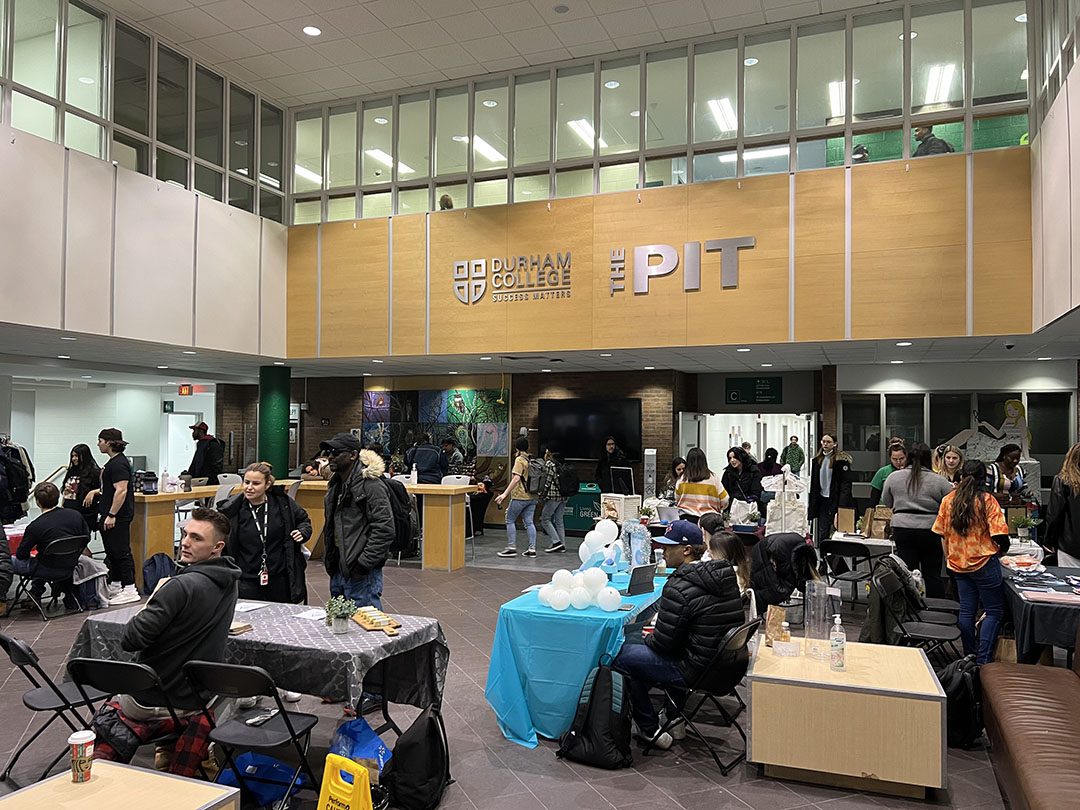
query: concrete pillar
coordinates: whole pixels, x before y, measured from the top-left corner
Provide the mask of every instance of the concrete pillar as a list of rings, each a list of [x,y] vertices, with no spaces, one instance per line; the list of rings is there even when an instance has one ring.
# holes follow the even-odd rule
[[[7,434],[11,434],[12,408],[12,377],[7,375],[0,375],[0,433]]]
[[[284,479],[290,469],[288,439],[291,371],[289,367],[281,366],[260,367],[258,426],[258,459],[271,463],[276,478]]]

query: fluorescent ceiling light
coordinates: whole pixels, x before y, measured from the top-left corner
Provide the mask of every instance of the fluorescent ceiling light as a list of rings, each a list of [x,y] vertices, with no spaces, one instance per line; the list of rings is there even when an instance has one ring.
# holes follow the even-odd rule
[[[545,368],[540,370],[544,373],[550,373],[552,370],[549,368]]]
[[[479,359],[482,361],[489,361],[493,358],[490,356],[481,356]]]
[[[939,104],[949,100],[951,88],[956,68],[955,63],[931,65],[929,69],[924,104]]]
[[[372,359],[372,363],[380,364],[384,362],[383,360],[379,359]]]
[[[610,357],[613,355],[610,353],[600,353],[600,357]]]
[[[259,181],[264,185],[270,186],[276,189],[280,188],[280,182],[276,179],[268,176],[260,172],[259,175]]]
[[[911,341],[900,341],[895,344],[896,346],[901,347],[909,347],[913,344],[912,343]]]
[[[60,340],[67,341],[76,341],[77,339],[76,337],[68,336],[61,336]]]
[[[448,374],[452,375],[456,375],[460,372],[456,371],[449,371]]]
[[[507,158],[495,148],[479,136],[474,136],[473,141],[473,147],[475,151],[488,160],[492,162],[505,162]]]
[[[746,57],[744,60],[744,66],[750,67],[758,64],[759,60],[755,57]]]
[[[197,353],[196,351],[192,350],[185,350],[181,352],[183,353],[181,354],[190,355],[196,355]]]
[[[92,377],[92,375],[81,375],[82,379],[91,379]]]
[[[771,147],[749,150],[744,151],[744,159],[762,159],[774,157],[787,156],[789,153],[789,148],[786,144],[782,146]],[[732,152],[728,152],[718,156],[720,162],[725,163],[735,162],[737,158],[736,153]]]
[[[573,132],[592,149],[597,139],[593,126],[586,119],[577,119],[566,122]],[[608,148],[606,143],[601,137],[598,141],[600,148]]]
[[[156,367],[160,370],[168,369],[170,367],[167,365],[159,365]]]
[[[737,116],[730,97],[724,97],[720,99],[709,99],[707,103],[709,108],[721,132],[734,132],[737,128]]]
[[[608,80],[610,81],[605,82],[604,86],[608,89],[617,89],[620,85],[619,81],[612,80]]]
[[[828,83],[828,88],[831,112],[831,117],[836,118],[842,118],[845,114],[845,81],[833,81]]]
[[[644,370],[653,370],[656,368],[653,366],[646,366],[645,365]]]
[[[746,353],[751,351],[751,349],[746,347],[740,347],[742,348],[737,348],[736,351],[740,353]]]
[[[1047,356],[1043,356],[1045,357],[1038,357],[1037,360],[1040,361],[1047,361],[1052,360],[1052,358]]]
[[[57,359],[62,359],[67,360],[65,359],[70,359],[70,355],[57,355]]]
[[[770,363],[763,363],[762,362],[761,367],[766,368],[770,368],[774,365]]]
[[[374,160],[384,165],[389,168],[393,168],[393,160],[391,156],[382,149],[370,149],[364,151],[368,156]],[[398,167],[399,174],[414,173],[414,170],[399,160]]]
[[[306,35],[312,37],[316,37],[321,35],[322,31],[318,27],[309,25],[302,28],[302,32]]]
[[[279,366],[284,366],[286,362],[282,361],[274,361],[274,365]]]
[[[362,376],[367,377],[369,377],[373,375],[369,372],[364,372]]]
[[[322,183],[322,176],[304,167],[297,164],[294,169],[295,175],[311,182],[320,187]]]
[[[889,363],[896,365],[902,364],[905,362],[902,360],[893,360]]]

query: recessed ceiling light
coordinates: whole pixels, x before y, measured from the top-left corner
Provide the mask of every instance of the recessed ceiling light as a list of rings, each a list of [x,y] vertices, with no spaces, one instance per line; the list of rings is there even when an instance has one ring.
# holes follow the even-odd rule
[[[379,359],[373,359],[371,362],[373,363],[380,364],[384,362],[383,360]]]
[[[653,366],[646,366],[645,365],[644,370],[653,370],[656,368]]]
[[[751,349],[747,347],[740,347],[742,348],[737,348],[736,352],[742,353],[746,353],[751,351]]]
[[[165,384],[172,386],[170,385],[177,385],[177,382],[175,381],[169,381]]]
[[[249,144],[249,142],[245,140],[234,140],[234,144],[240,147],[247,147]]]
[[[493,99],[487,99],[482,102],[484,107],[490,108],[494,108],[498,106],[498,102]]]
[[[755,57],[746,57],[744,60],[744,66],[750,67],[758,64],[759,60]]]
[[[70,355],[65,355],[61,354],[63,355],[57,355],[57,359],[62,359],[67,360],[65,359],[70,359]]]
[[[192,350],[185,350],[181,352],[183,353],[181,354],[188,355],[196,355],[197,353],[196,351]]]
[[[369,372],[364,372],[362,376],[367,377],[369,377],[373,375]]]
[[[77,339],[76,337],[68,336],[61,336],[60,340],[67,341],[76,341]]]
[[[1042,357],[1038,357],[1037,360],[1040,361],[1048,361],[1052,360],[1052,357],[1044,356]]]
[[[278,366],[284,366],[286,362],[282,361],[274,361],[273,365]]]
[[[629,113],[630,117],[636,118],[640,116],[640,111],[638,110],[634,110]]]
[[[1017,23],[1026,23],[1028,18],[1026,13],[1021,13],[1014,18]]]
[[[773,363],[763,363],[762,362],[761,367],[765,368],[769,368],[773,367]]]
[[[898,347],[909,347],[913,344],[912,343],[911,341],[900,341],[895,344]]]
[[[81,375],[82,379],[91,379],[92,377],[92,375]]]
[[[456,375],[460,372],[456,371],[449,371],[448,374],[452,375]]]
[[[481,356],[479,359],[482,361],[489,361],[493,358],[490,356]]]
[[[388,119],[382,116],[378,116],[373,119],[373,123],[380,125],[384,125],[388,123]]]
[[[91,85],[95,84],[95,79],[87,76],[82,76],[84,77],[79,77],[78,81],[85,85]]]
[[[279,166],[279,162],[275,161],[268,161],[267,165],[270,167],[274,167],[275,168]]]
[[[468,136],[464,135],[456,135],[452,137],[452,141],[460,143],[468,143]]]
[[[891,360],[890,363],[896,365],[902,364],[905,362],[902,360]]]
[[[170,367],[167,365],[158,365],[157,368],[160,369],[165,370],[163,369],[167,369]]]
[[[321,29],[315,26],[310,25],[302,27],[302,32],[306,35],[312,37],[316,37],[321,35],[322,33]]]
[[[612,354],[610,353],[600,353],[599,357],[603,357],[607,358],[608,357],[612,357]]]
[[[552,370],[549,368],[545,368],[540,370],[544,373],[550,373]]]
[[[907,38],[912,39],[917,38],[918,33],[914,31],[907,35]],[[897,38],[902,41],[905,39],[905,34],[900,34]]]
[[[569,11],[569,7],[564,4],[558,4],[553,7],[553,11],[558,14],[564,14]]]
[[[610,80],[605,82],[604,86],[608,89],[617,89],[620,85],[619,81],[614,80]]]

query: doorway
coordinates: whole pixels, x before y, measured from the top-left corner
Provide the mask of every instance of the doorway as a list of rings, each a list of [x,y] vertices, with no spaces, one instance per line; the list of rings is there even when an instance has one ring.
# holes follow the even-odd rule
[[[189,426],[203,421],[202,412],[196,413],[173,413],[167,414],[167,443],[164,467],[173,475],[178,475],[189,466],[195,452],[195,441],[192,437],[192,432]]]
[[[701,447],[714,470],[719,470],[726,466],[726,453],[729,448],[750,442],[752,455],[759,460],[763,459],[765,451],[771,447],[781,453],[792,435],[797,436],[809,459],[817,442],[817,414],[739,413],[706,414],[681,412],[679,422],[680,427],[679,446],[681,454],[684,458],[690,448]]]

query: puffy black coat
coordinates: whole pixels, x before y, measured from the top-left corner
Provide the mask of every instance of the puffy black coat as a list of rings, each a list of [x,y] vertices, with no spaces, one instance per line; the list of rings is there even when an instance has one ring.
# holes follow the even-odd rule
[[[1044,544],[1050,548],[1060,550],[1073,557],[1080,557],[1080,498],[1059,476],[1055,476],[1052,483],[1046,518],[1046,532]]]
[[[688,683],[693,682],[708,665],[719,649],[721,641],[728,632],[744,622],[742,601],[734,568],[724,559],[682,565],[670,575],[660,597],[656,625],[653,633],[645,637],[645,643],[656,652],[674,661]]]
[[[4,600],[13,580],[13,572],[9,544],[2,523],[0,523],[0,603]]]
[[[759,502],[762,494],[761,473],[757,464],[752,464],[746,467],[736,470],[729,466],[723,472],[721,482],[729,497],[737,500]]]
[[[396,535],[394,518],[389,498],[389,488],[380,481],[384,468],[381,457],[369,450],[361,450],[346,482],[337,472],[331,477],[324,500],[325,520],[323,531],[325,569],[330,576],[340,573],[347,578],[362,577],[383,566]]]
[[[763,613],[768,605],[779,605],[789,599],[794,591],[803,589],[804,585],[796,575],[795,559],[801,555],[811,556],[817,554],[802,535],[795,533],[777,533],[765,537],[753,547],[751,557],[751,582],[759,612]]]

